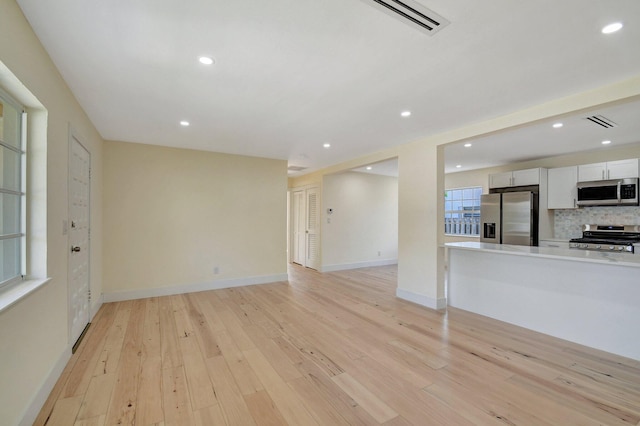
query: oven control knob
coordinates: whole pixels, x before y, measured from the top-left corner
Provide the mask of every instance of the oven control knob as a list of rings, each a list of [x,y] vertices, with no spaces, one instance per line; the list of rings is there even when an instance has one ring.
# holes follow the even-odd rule
[[[611,250],[615,250],[615,246],[609,246],[610,251]]]
[[[597,249],[601,249],[601,245],[596,245],[595,248]]]
[[[619,252],[620,251],[623,251],[625,249],[623,248],[625,247],[622,246],[618,247]]]
[[[584,244],[580,247],[584,248],[588,248],[588,244]]]

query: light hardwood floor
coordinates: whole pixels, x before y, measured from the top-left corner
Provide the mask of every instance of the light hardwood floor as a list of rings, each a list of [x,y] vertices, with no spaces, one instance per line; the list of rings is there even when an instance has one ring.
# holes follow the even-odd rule
[[[36,421],[36,425],[175,425],[430,425],[501,424],[533,425],[640,425],[640,362],[601,352],[452,308],[440,313],[397,299],[395,293],[397,269],[391,266],[322,274],[293,265],[289,282],[105,304],[100,310],[85,339],[63,373]]]

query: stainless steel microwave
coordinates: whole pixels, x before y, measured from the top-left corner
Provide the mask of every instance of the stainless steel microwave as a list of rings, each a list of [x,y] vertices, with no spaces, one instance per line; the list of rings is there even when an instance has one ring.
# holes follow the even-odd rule
[[[638,188],[639,178],[627,178],[620,179],[584,182],[577,183],[577,206],[598,206],[639,205]]]

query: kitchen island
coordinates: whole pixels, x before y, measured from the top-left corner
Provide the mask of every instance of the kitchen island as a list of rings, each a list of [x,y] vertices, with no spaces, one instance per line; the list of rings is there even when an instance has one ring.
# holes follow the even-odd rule
[[[614,253],[547,247],[533,247],[471,242],[445,244],[448,254],[447,288],[448,305],[483,315],[587,346],[635,359],[640,361],[640,254]]]

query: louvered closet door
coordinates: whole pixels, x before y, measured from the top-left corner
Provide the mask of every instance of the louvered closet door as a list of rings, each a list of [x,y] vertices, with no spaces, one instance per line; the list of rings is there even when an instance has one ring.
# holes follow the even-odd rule
[[[292,261],[305,267],[306,237],[306,226],[305,203],[305,190],[293,192],[293,211],[292,217],[293,239],[293,256]]]
[[[69,213],[70,223],[69,240],[70,244],[69,265],[69,306],[70,334],[71,342],[75,342],[80,336],[90,320],[90,286],[89,282],[90,274],[90,187],[90,155],[73,134],[70,143],[69,184]]]
[[[320,211],[319,188],[309,188],[306,192],[306,225],[305,266],[317,270],[319,267],[319,254],[320,244],[319,240]]]

